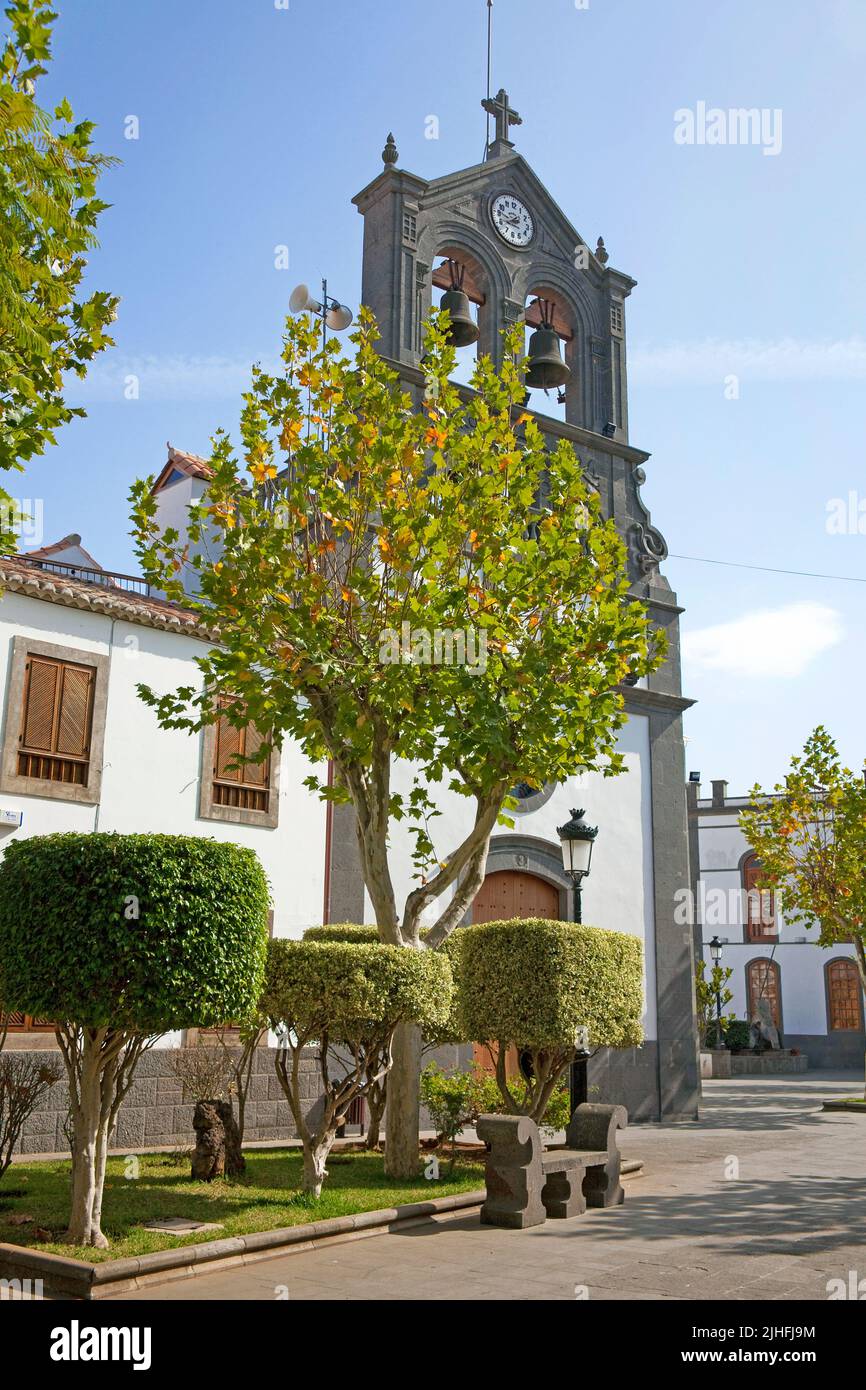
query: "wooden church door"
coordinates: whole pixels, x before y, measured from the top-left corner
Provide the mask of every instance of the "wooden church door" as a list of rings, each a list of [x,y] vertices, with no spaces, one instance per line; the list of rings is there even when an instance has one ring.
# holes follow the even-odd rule
[[[514,919],[542,918],[556,921],[560,916],[559,891],[555,886],[532,874],[518,871],[498,871],[487,876],[473,903],[472,912],[473,924]],[[475,1043],[473,1047],[473,1065],[480,1070],[495,1075],[495,1060],[486,1045]],[[517,1059],[512,1048],[507,1059],[506,1068],[509,1079],[519,1074]]]
[[[541,918],[555,921],[560,917],[559,889],[531,873],[516,871],[500,871],[488,875],[474,901],[472,909],[473,924],[514,919]]]

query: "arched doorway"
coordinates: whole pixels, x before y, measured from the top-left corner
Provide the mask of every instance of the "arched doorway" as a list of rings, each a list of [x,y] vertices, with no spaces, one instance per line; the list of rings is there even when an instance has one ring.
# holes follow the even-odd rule
[[[473,903],[472,910],[472,924],[521,918],[540,918],[556,921],[560,916],[560,897],[558,887],[535,875],[527,872],[506,870],[492,873],[487,876]]]
[[[516,919],[542,918],[556,921],[560,916],[559,888],[534,874],[515,870],[505,870],[492,873],[487,876],[473,903],[472,910],[472,924]],[[495,1060],[486,1045],[475,1043],[473,1047],[473,1064],[482,1071],[495,1075]],[[517,1054],[510,1048],[506,1066],[509,1079],[519,1073]]]

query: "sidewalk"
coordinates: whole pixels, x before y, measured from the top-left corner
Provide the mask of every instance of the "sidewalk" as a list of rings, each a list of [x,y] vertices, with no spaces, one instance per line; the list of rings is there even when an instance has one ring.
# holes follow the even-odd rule
[[[829,1279],[866,1278],[866,1116],[820,1112],[823,1099],[862,1093],[863,1079],[855,1073],[812,1072],[802,1077],[745,1078],[706,1082],[703,1119],[691,1125],[631,1127],[621,1139],[624,1156],[645,1159],[644,1176],[628,1183],[625,1206],[519,1232],[481,1227],[476,1214],[445,1219],[408,1230],[267,1260],[259,1264],[152,1287],[122,1299],[190,1299],[311,1300],[563,1300],[698,1299],[827,1300]]]

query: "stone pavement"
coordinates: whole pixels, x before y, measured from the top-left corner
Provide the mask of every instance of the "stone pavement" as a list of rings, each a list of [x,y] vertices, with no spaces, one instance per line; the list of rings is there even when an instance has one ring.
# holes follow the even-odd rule
[[[672,1127],[639,1124],[620,1136],[624,1155],[645,1159],[645,1176],[627,1182],[625,1206],[519,1232],[481,1227],[476,1212],[416,1226],[402,1232],[336,1244],[123,1295],[125,1299],[212,1299],[371,1300],[684,1300],[827,1300],[830,1279],[866,1278],[866,1115],[820,1112],[823,1099],[862,1094],[862,1075],[815,1072],[802,1076],[705,1081],[702,1120]]]

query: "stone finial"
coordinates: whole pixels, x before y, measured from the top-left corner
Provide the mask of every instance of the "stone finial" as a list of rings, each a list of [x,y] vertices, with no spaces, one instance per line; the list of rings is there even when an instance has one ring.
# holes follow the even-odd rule
[[[382,154],[383,161],[386,168],[396,165],[399,156],[393,133],[389,133]]]
[[[604,239],[600,236],[598,240],[597,246],[595,254],[597,260],[603,265],[607,264],[609,260],[609,254],[605,246]]]

